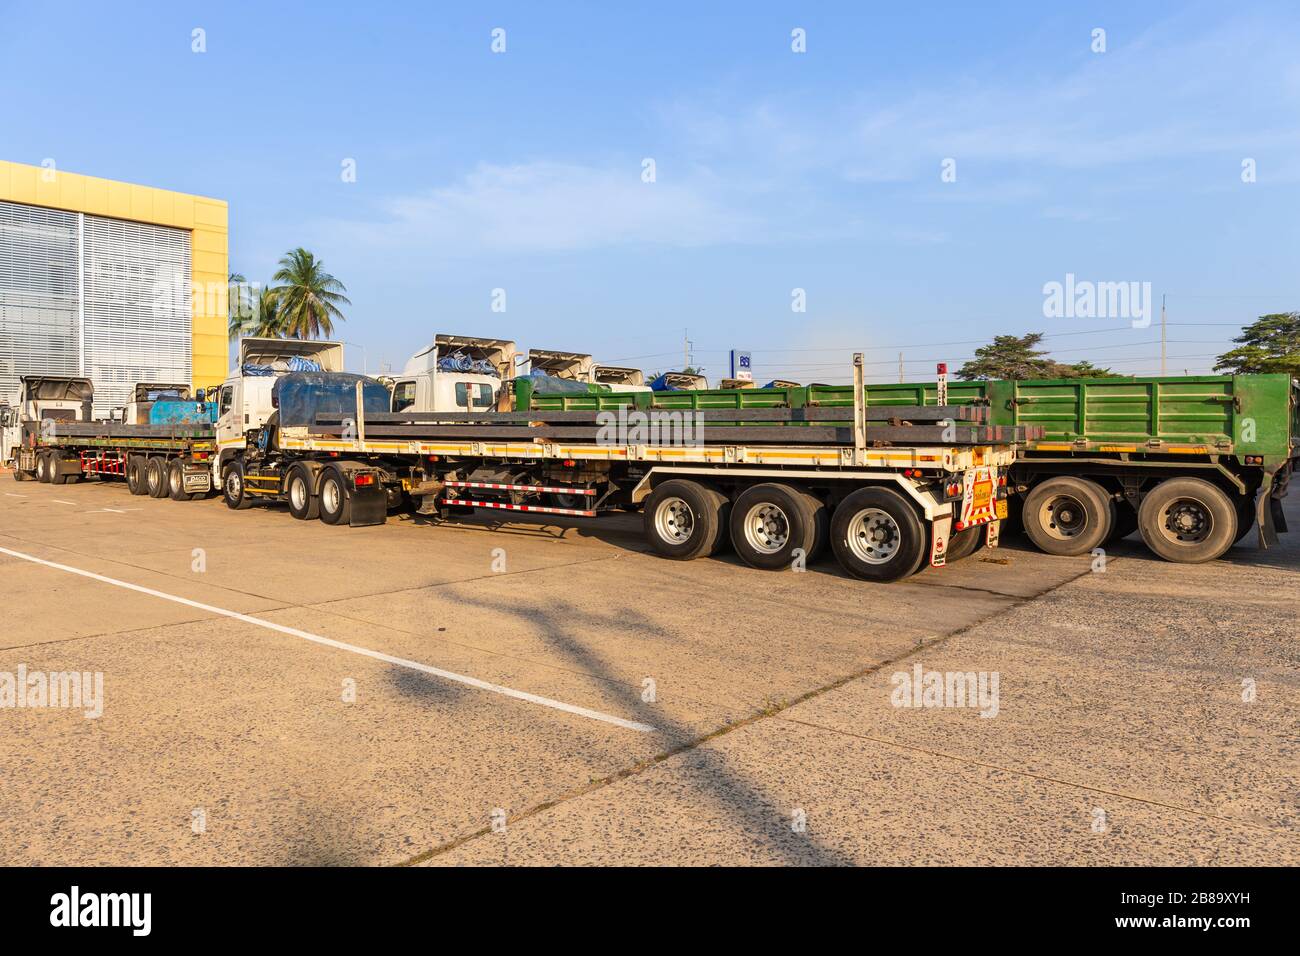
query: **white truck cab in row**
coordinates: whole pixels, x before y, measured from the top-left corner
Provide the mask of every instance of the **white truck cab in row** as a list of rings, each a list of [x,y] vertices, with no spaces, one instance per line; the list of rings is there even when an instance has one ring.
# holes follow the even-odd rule
[[[11,464],[15,450],[22,444],[22,426],[24,422],[65,421],[90,421],[93,416],[93,383],[87,378],[46,375],[21,376],[18,393],[8,402],[0,405],[0,463]]]
[[[248,432],[262,428],[273,413],[272,390],[277,379],[294,370],[293,358],[314,362],[323,372],[343,372],[344,355],[343,344],[339,342],[249,337],[240,340],[238,364],[221,386],[218,395],[217,443],[222,447],[239,447]]]

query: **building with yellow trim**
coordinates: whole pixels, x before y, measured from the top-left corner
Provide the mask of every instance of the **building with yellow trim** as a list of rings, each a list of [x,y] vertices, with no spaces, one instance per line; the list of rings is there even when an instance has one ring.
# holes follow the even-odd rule
[[[0,402],[14,392],[20,375],[43,373],[89,376],[95,384],[97,415],[124,403],[135,382],[188,382],[196,388],[218,385],[227,375],[228,207],[226,201],[65,172],[50,166],[32,166],[0,161]]]

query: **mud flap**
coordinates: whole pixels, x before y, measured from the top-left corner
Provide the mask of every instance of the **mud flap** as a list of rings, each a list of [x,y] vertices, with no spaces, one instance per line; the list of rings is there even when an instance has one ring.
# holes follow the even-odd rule
[[[998,547],[1000,532],[1000,520],[994,520],[988,524],[986,534],[986,546],[990,549],[994,549]]]
[[[353,528],[386,524],[387,514],[387,494],[384,488],[378,481],[371,485],[352,489],[350,493],[350,518],[349,525]]]
[[[951,514],[933,519],[931,530],[931,544],[930,567],[945,567],[952,521]]]

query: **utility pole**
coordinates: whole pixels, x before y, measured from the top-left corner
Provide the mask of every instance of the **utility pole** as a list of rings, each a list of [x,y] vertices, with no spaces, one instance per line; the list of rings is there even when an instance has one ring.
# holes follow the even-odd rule
[[[690,343],[688,337],[688,329],[683,329],[683,372],[690,366]]]
[[[898,358],[898,366],[899,382],[900,384],[904,383],[904,368],[903,353],[899,351]]]
[[[1165,295],[1162,293],[1161,330],[1161,376],[1166,375],[1166,318]]]

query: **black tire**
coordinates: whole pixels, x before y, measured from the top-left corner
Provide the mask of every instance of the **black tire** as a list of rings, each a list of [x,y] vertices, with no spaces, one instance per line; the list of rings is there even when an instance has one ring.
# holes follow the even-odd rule
[[[187,501],[191,499],[192,495],[184,490],[184,469],[179,459],[170,461],[167,467],[167,494],[173,501]]]
[[[237,461],[228,464],[222,474],[222,495],[227,507],[233,510],[243,510],[252,506],[252,500],[247,491],[243,465]]]
[[[737,555],[749,566],[765,570],[786,570],[793,566],[798,551],[805,563],[815,557],[815,551],[820,545],[817,511],[814,507],[819,501],[801,490],[779,483],[762,483],[743,490],[733,503],[728,523],[731,544]]]
[[[348,493],[346,480],[341,472],[333,467],[325,470],[321,480],[319,494],[319,516],[321,521],[330,525],[347,525],[350,519],[351,499]]]
[[[146,492],[150,498],[161,499],[167,497],[168,493],[167,468],[166,460],[158,456],[151,456],[145,461],[144,472]]]
[[[14,461],[13,476],[14,480],[18,482],[32,480],[32,475],[19,469],[16,456]]]
[[[52,462],[51,457],[48,452],[39,452],[36,461],[35,477],[38,482],[47,484],[51,482],[52,474]]]
[[[1255,496],[1253,495],[1239,499],[1237,503],[1238,523],[1237,532],[1233,544],[1239,543],[1256,529],[1257,525]]]
[[[970,556],[981,547],[985,539],[986,525],[977,525],[954,533],[950,536],[945,560],[945,564],[951,564]]]
[[[1136,510],[1125,500],[1117,500],[1112,503],[1112,526],[1105,543],[1109,544],[1126,538],[1138,529],[1138,519]]]
[[[656,554],[675,560],[688,560],[717,553],[725,544],[730,503],[720,492],[689,480],[673,479],[658,485],[645,501],[643,527],[647,543]]]
[[[1139,529],[1148,548],[1162,559],[1178,563],[1202,563],[1218,558],[1231,547],[1237,535],[1238,518],[1236,506],[1226,493],[1213,484],[1197,478],[1174,478],[1163,481],[1145,495],[1139,509]]]
[[[52,452],[49,457],[48,462],[50,480],[50,484],[61,485],[68,483],[69,476],[59,472],[63,457],[56,452]]]
[[[314,491],[313,475],[308,467],[297,465],[290,470],[286,480],[285,491],[289,513],[297,520],[313,520],[319,517],[319,498]]]
[[[839,563],[849,573],[861,579],[880,582],[899,580],[915,573],[924,559],[929,537],[914,507],[897,492],[886,488],[863,488],[849,494],[836,508],[830,522],[830,543]]]
[[[1032,488],[1026,497],[1022,516],[1025,531],[1035,546],[1049,554],[1067,556],[1087,554],[1104,544],[1111,530],[1113,514],[1109,496],[1101,486],[1088,479],[1061,476],[1048,479]]]
[[[126,479],[128,491],[132,495],[138,496],[146,494],[147,490],[145,483],[144,469],[145,461],[144,457],[139,455],[130,455],[127,461],[126,468]]]
[[[801,492],[805,500],[810,515],[814,531],[813,541],[805,559],[807,564],[811,564],[823,555],[829,542],[830,534],[830,509],[820,497],[810,492]]]

